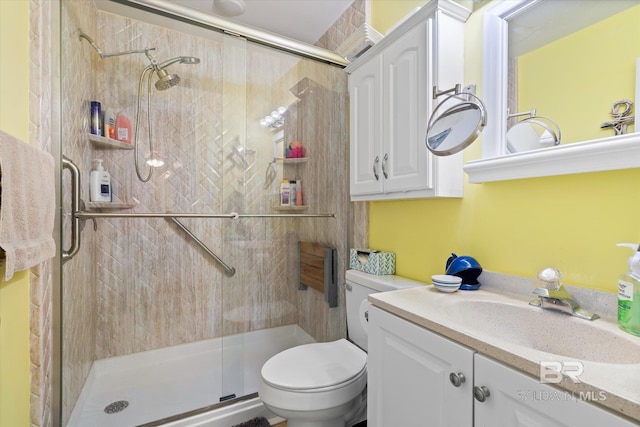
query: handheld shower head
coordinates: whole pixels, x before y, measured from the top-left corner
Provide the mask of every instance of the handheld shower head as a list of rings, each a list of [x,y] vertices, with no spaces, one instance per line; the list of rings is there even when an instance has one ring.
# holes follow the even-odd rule
[[[155,84],[156,89],[161,90],[166,90],[178,84],[181,79],[177,74],[170,74],[164,69],[177,62],[184,64],[197,64],[201,61],[197,57],[179,56],[168,60],[154,66],[158,78],[158,80]]]
[[[165,61],[159,64],[157,64],[157,68],[159,69],[163,69],[177,62],[178,62],[182,64],[196,64],[200,63],[200,59],[196,57],[183,56],[179,56]]]
[[[149,147],[149,151],[153,154],[153,142],[151,128],[151,120],[150,116],[151,108],[151,78],[154,71],[157,75],[158,79],[155,84],[156,90],[166,90],[178,84],[181,79],[177,74],[170,74],[164,69],[174,63],[179,62],[185,64],[198,64],[201,59],[194,57],[182,56],[170,59],[160,64],[158,64],[154,57],[148,52],[152,49],[145,49],[144,52],[150,62],[148,66],[144,68],[140,76],[138,86],[138,90],[134,144],[135,153],[134,158],[135,171],[140,181],[144,183],[151,179],[153,172],[153,168],[158,166],[152,164],[147,175],[143,176],[140,170],[139,163],[139,146],[138,133],[140,120],[140,107],[143,90],[143,84],[146,76],[148,86],[147,93],[147,116]]]
[[[176,74],[170,74],[164,69],[158,69],[157,71],[158,79],[155,84],[156,90],[165,90],[170,88],[176,85],[181,81],[180,77]]]

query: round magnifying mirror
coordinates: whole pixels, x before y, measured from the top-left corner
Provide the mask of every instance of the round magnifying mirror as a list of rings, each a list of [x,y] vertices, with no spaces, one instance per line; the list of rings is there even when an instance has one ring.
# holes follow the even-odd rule
[[[486,124],[486,110],[480,99],[473,95],[466,94],[452,95],[447,98],[436,107],[432,114],[427,127],[426,146],[434,155],[443,156],[455,154],[468,146],[479,136]],[[464,101],[463,97],[468,99]]]
[[[509,153],[523,152],[553,146],[560,144],[560,129],[556,123],[545,117],[539,116],[535,116],[516,123],[506,132],[507,145],[507,149]],[[556,127],[555,131],[552,127]]]

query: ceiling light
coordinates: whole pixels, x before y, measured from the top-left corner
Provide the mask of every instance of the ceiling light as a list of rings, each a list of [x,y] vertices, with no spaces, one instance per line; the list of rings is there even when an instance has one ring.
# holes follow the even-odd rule
[[[240,15],[245,12],[246,6],[244,0],[213,0],[214,9],[214,13],[227,17],[231,17]]]

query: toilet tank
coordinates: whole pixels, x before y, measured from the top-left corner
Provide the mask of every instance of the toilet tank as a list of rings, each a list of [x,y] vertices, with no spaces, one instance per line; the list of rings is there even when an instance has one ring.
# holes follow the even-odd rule
[[[369,274],[356,270],[347,270],[345,275],[346,283],[346,301],[347,329],[349,339],[361,348],[366,351],[368,350],[367,341],[367,335],[368,309],[370,305],[367,300],[368,295],[372,293],[382,292],[403,289],[425,285],[425,283],[415,281],[395,275],[375,275]]]

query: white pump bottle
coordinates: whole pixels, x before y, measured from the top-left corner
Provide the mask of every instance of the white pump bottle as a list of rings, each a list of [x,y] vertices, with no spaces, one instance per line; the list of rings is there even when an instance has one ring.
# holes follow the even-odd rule
[[[106,171],[102,165],[102,160],[98,159],[93,159],[94,167],[90,175],[90,200],[93,202],[112,202],[111,193],[111,179],[110,174]]]
[[[618,282],[618,323],[621,329],[634,335],[640,336],[640,244],[621,243],[616,246],[629,247],[635,251],[633,256],[629,258],[628,265],[629,271],[620,276]]]

